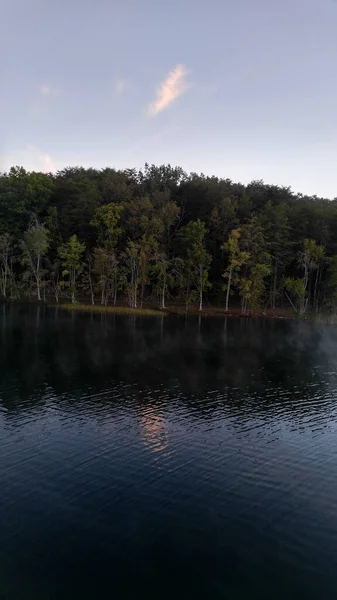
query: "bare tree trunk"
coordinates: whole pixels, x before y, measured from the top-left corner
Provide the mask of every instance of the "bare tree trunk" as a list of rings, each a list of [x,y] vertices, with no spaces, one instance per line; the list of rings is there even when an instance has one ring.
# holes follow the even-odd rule
[[[137,308],[137,290],[136,285],[132,279],[131,285],[130,296],[130,306],[133,308]]]
[[[308,279],[309,276],[308,271],[308,267],[306,263],[304,266],[304,293],[303,302],[301,302],[301,309],[300,311],[302,315],[305,311],[306,306],[305,299],[306,289],[307,291]]]
[[[188,311],[189,306],[189,302],[190,288],[189,283],[186,288],[186,311]]]
[[[109,283],[107,283],[105,291],[104,305],[107,306],[109,301],[110,291]]]
[[[202,311],[203,305],[203,286],[202,282],[203,274],[203,269],[202,265],[199,265],[199,311]]]
[[[71,279],[71,298],[72,304],[75,304],[75,273],[73,272],[71,272],[70,281]]]
[[[165,290],[166,284],[164,283],[162,287],[161,294],[161,301],[160,308],[165,309]]]
[[[285,294],[287,298],[291,304],[293,308],[296,311],[294,312],[298,312],[297,308],[296,307],[293,303],[291,299],[285,290]]]
[[[142,309],[143,305],[144,291],[144,283],[142,283],[141,288],[141,299],[140,306]]]
[[[10,297],[12,300],[13,296],[13,276],[12,259],[11,261],[11,268],[10,285]]]
[[[133,308],[137,308],[137,297],[138,277],[138,271],[136,261],[136,259],[132,259],[131,266],[131,304]]]
[[[88,272],[89,282],[91,297],[91,302],[93,306],[95,303],[95,299],[93,289],[91,273],[91,268],[89,265]]]
[[[232,269],[230,269],[228,280],[228,282],[226,294],[226,300],[225,311],[228,312],[229,306],[229,301],[230,291],[232,276]]]
[[[203,305],[203,298],[202,287],[200,287],[199,296],[199,311],[202,311]]]

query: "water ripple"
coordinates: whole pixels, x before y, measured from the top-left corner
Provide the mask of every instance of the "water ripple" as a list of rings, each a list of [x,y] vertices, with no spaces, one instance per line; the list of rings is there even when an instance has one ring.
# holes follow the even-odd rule
[[[336,332],[303,324],[228,321],[225,336],[218,322],[173,319],[157,320],[90,319],[45,313],[38,326],[28,313],[13,313],[2,325],[6,330],[6,343],[0,346],[0,434],[1,438],[0,500],[0,597],[16,600],[103,597],[112,577],[116,597],[175,597],[194,598],[255,598],[317,597],[317,588],[325,599],[334,598],[337,581],[335,491],[337,472],[337,385]]]

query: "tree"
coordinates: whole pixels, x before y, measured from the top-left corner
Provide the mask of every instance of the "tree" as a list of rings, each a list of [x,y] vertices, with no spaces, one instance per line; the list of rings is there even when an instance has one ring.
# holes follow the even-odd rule
[[[95,299],[93,281],[92,277],[93,267],[93,258],[90,252],[87,252],[86,261],[87,274],[88,278],[91,300],[92,305],[95,305]]]
[[[58,172],[55,179],[54,203],[58,209],[58,215],[61,238],[67,239],[75,234],[81,239],[86,241],[87,246],[91,248],[95,244],[94,235],[94,229],[90,227],[90,223],[94,216],[96,210],[100,204],[100,192],[99,187],[100,175],[98,171],[92,168],[86,169],[80,167],[68,167]]]
[[[48,235],[48,230],[35,219],[26,232],[21,243],[22,253],[22,263],[28,268],[27,275],[27,279],[31,274],[35,280],[38,300],[41,301],[41,282],[44,272],[42,268],[42,260],[46,254],[49,246]]]
[[[139,283],[141,287],[141,295],[140,302],[141,308],[143,305],[145,287],[150,284],[151,270],[151,265],[153,261],[158,250],[158,244],[156,238],[152,235],[143,235],[139,243]]]
[[[276,305],[276,299],[279,291],[279,287],[286,265],[291,261],[293,252],[293,243],[290,237],[289,214],[289,207],[284,201],[274,206],[271,201],[268,201],[260,218],[261,224],[265,233],[265,237],[269,250],[271,258],[271,267],[273,277],[270,298],[272,308],[275,309]]]
[[[286,295],[295,311],[303,315],[306,310],[307,306],[306,290],[304,278],[288,277],[284,279],[283,286],[285,290]],[[291,296],[298,302],[299,308],[291,301]],[[289,297],[288,292],[290,295]]]
[[[160,243],[164,252],[169,256],[171,251],[172,240],[177,226],[179,224],[180,214],[181,213],[180,209],[175,202],[169,201],[161,206],[159,213],[160,224],[161,226],[157,232]]]
[[[240,229],[234,229],[230,234],[228,243],[223,246],[224,250],[227,250],[229,258],[228,266],[222,276],[228,281],[223,287],[224,291],[226,291],[226,298],[225,311],[228,312],[229,304],[229,298],[231,289],[231,285],[237,286],[239,282],[239,278],[238,274],[240,270],[247,262],[249,258],[249,252],[241,251],[239,246],[239,242],[241,235]]]
[[[114,305],[116,304],[119,279],[119,262],[115,252],[104,247],[99,247],[94,249],[94,255],[93,262],[94,260],[93,270],[94,274],[98,276],[98,284],[101,291],[101,305],[107,306],[110,298],[113,298]]]
[[[309,302],[308,285],[311,272],[318,269],[320,262],[324,257],[324,248],[311,239],[305,239],[303,245],[303,250],[299,252],[298,261],[299,266],[304,270],[302,278],[287,277],[284,282],[284,288],[298,300],[298,309],[291,303],[295,310],[299,310],[300,315],[305,313]],[[290,300],[289,295],[288,298]]]
[[[123,232],[122,228],[119,225],[121,215],[124,209],[123,205],[118,205],[114,203],[109,203],[98,208],[95,213],[94,217],[91,222],[91,225],[95,226],[98,230],[98,240],[99,244],[105,246],[108,250],[115,249],[119,239]]]
[[[239,221],[237,215],[237,201],[227,197],[222,199],[219,205],[215,206],[210,213],[209,224],[212,237],[212,241],[213,255],[217,256],[219,247],[220,249],[220,268],[222,271],[224,264],[224,253],[225,251],[224,242],[228,237],[231,231],[238,225]]]
[[[111,296],[116,304],[118,281],[118,272],[119,262],[116,248],[123,231],[119,224],[124,207],[115,203],[109,203],[98,208],[91,223],[94,226],[98,229],[98,237],[99,247],[94,248],[94,265],[93,270],[99,278],[99,286],[101,290],[101,305],[107,305]],[[92,290],[92,284],[90,286]]]
[[[159,296],[162,308],[167,302],[167,296],[177,297],[184,291],[187,306],[196,300],[201,308],[206,288],[212,285],[209,297],[210,302],[220,301],[224,289],[227,310],[234,292],[241,297],[242,313],[269,305],[274,309],[286,296],[299,312],[312,308],[317,311],[332,300],[332,266],[337,255],[337,201],[294,193],[288,188],[255,181],[245,185],[223,178],[194,173],[187,174],[180,167],[145,165],[143,169],[101,169],[68,167],[55,174],[31,172],[17,166],[0,175],[0,296],[17,299],[23,291],[33,297],[44,297],[47,287],[58,299],[61,285],[73,288],[70,273],[62,278],[62,270],[66,271],[58,249],[75,234],[88,250],[75,277],[75,286],[93,299],[99,289],[102,304],[117,301],[117,291],[123,290],[131,305],[142,304],[146,297]],[[47,230],[48,248],[40,252],[32,243],[33,232],[26,232],[38,223]]]
[[[78,277],[83,271],[84,266],[81,260],[85,250],[85,244],[79,241],[76,234],[74,234],[69,238],[67,242],[61,245],[58,250],[59,255],[61,259],[61,263],[63,267],[62,276],[70,279],[64,283],[70,290],[72,303],[76,302],[75,298],[76,290],[76,282]]]
[[[240,228],[240,247],[241,251],[246,253],[242,272],[238,282],[239,292],[242,298],[242,314],[246,314],[248,309],[255,312],[260,309],[263,296],[265,289],[265,278],[269,276],[271,271],[270,266],[271,257],[267,250],[266,243],[262,227],[257,218],[252,217],[249,222],[244,225]]]
[[[205,247],[205,238],[207,231],[205,223],[199,220],[192,221],[181,230],[180,235],[182,243],[185,249],[185,259],[187,270],[188,290],[191,297],[187,297],[187,302],[194,299],[198,299],[199,303],[199,310],[201,311],[203,307],[203,296],[204,290],[211,286],[208,277],[209,270],[211,262],[211,257]]]
[[[324,256],[324,250],[323,246],[317,244],[315,240],[309,239],[305,239],[304,242],[303,251],[299,255],[299,264],[303,267],[304,271],[304,276],[303,278],[304,288],[306,292],[308,286],[309,278],[311,272],[316,271],[316,275],[314,287],[314,302],[316,302],[318,282],[318,280],[320,269]],[[311,299],[309,295],[306,302]]]
[[[62,287],[61,282],[61,265],[59,259],[55,259],[49,266],[49,286],[55,298],[56,303],[58,303]]]
[[[139,283],[140,259],[140,245],[130,240],[128,243],[124,256],[128,275],[126,286],[127,297],[129,306],[135,308],[137,307],[137,303]]]
[[[0,233],[9,233],[14,239],[19,240],[22,236],[30,220],[35,217],[40,221],[44,221],[45,212],[51,201],[55,190],[52,176],[49,174],[33,172],[28,172],[22,167],[11,167],[9,172],[0,177]]]
[[[154,279],[154,290],[159,298],[159,305],[162,310],[166,308],[165,300],[169,289],[173,288],[174,284],[178,282],[181,275],[181,267],[185,264],[181,259],[177,258],[168,259],[166,255],[159,251],[154,254],[154,262],[152,268],[152,275]]]
[[[303,278],[304,282],[304,288],[306,291],[308,283],[310,272],[318,268],[319,261],[323,258],[324,254],[324,250],[322,246],[318,245],[315,240],[309,239],[304,239],[303,249],[299,255],[299,264],[304,268],[304,274]]]

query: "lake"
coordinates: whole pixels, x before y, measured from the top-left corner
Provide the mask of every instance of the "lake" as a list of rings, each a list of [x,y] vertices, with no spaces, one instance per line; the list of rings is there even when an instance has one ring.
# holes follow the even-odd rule
[[[50,307],[0,307],[0,600],[66,600],[112,598],[246,599],[337,598],[337,329],[301,322],[275,320],[166,317],[132,317],[67,313]]]

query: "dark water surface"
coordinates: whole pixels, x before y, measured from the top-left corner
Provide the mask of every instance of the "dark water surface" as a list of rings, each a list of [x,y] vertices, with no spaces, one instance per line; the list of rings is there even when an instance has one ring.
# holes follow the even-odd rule
[[[253,599],[316,598],[337,598],[337,330],[313,325],[280,321],[206,319],[109,317],[62,313],[51,309],[2,308],[0,342],[0,600],[67,600],[112,598]]]

